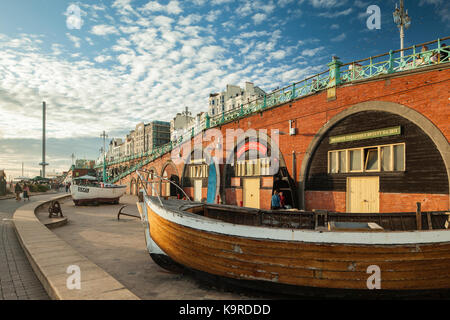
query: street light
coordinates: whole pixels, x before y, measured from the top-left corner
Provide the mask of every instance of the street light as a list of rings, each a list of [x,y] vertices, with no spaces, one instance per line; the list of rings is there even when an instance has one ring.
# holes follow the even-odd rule
[[[404,35],[405,37],[404,31],[410,27],[411,23],[411,19],[408,15],[408,11],[407,9],[405,13],[404,6],[404,1],[400,0],[400,7],[399,9],[396,3],[396,8],[393,14],[394,23],[397,24],[397,25],[400,30],[401,51],[401,55],[402,59],[404,55],[403,48],[404,50]]]

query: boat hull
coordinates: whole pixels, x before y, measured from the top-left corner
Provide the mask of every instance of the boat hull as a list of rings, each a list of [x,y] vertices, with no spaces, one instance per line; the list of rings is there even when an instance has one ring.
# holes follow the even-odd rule
[[[367,291],[373,288],[372,270],[374,265],[379,268],[379,287],[383,292],[401,291],[415,292],[450,289],[450,247],[449,230],[435,231],[424,231],[427,235],[420,232],[380,234],[356,232],[350,233],[308,231],[297,233],[292,229],[266,228],[239,226],[193,215],[160,207],[157,203],[145,199],[151,239],[161,251],[178,264],[200,272],[262,287],[261,283],[265,284],[284,285],[288,287],[359,291]],[[424,243],[414,243],[407,240],[412,237],[419,239]],[[333,242],[329,240],[342,238],[344,242]],[[281,235],[276,239],[271,239],[270,234]],[[397,243],[388,237],[399,239]],[[356,243],[351,243],[351,236]],[[259,234],[258,238],[251,234]],[[289,234],[292,240],[288,240]]]
[[[71,185],[71,194],[75,205],[83,205],[105,203],[109,203],[114,204],[119,202],[120,197],[124,195],[126,191],[126,186],[122,186],[110,188],[109,187],[101,188],[97,187],[85,186]]]

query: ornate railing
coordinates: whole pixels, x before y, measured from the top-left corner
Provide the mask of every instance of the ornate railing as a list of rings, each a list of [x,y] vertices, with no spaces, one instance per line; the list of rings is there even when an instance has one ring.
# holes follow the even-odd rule
[[[224,112],[213,117],[206,115],[206,119],[176,140],[154,149],[153,151],[121,158],[108,163],[109,166],[138,159],[141,161],[110,181],[114,183],[129,174],[160,157],[186,141],[190,140],[198,134],[207,129],[213,128],[249,115],[299,98],[304,97],[337,85],[373,78],[383,75],[396,73],[450,62],[450,45],[444,45],[443,41],[450,41],[450,36],[440,39],[405,48],[345,64],[334,58],[332,62],[328,64],[328,70],[307,78],[242,105],[237,108]],[[94,168],[101,168],[100,164]]]

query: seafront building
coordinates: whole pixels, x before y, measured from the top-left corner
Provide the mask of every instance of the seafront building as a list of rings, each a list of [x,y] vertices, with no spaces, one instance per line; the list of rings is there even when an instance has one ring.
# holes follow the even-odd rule
[[[262,97],[266,94],[262,89],[256,86],[251,82],[245,82],[244,88],[234,85],[227,84],[225,91],[218,93],[211,93],[209,99],[209,108],[208,112],[210,116],[215,116],[227,111],[230,111],[238,108],[243,105]]]
[[[123,140],[120,138],[114,138],[110,141],[106,155],[107,162],[115,161],[121,157],[125,157],[137,154],[148,152],[155,148],[170,142],[170,122],[154,121],[146,124],[142,122],[136,125],[135,129],[130,131]],[[103,155],[101,155],[98,160],[99,164],[103,162]]]

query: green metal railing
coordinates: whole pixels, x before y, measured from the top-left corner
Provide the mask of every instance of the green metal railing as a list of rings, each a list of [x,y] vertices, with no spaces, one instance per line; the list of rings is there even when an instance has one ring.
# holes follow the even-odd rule
[[[307,78],[242,105],[235,109],[227,111],[212,117],[207,114],[205,120],[188,132],[176,140],[154,149],[153,151],[127,157],[123,157],[108,163],[108,166],[114,165],[138,159],[141,161],[110,181],[112,184],[117,181],[174,149],[174,148],[191,139],[198,134],[207,129],[220,126],[224,124],[290,101],[316,93],[325,89],[344,84],[390,74],[427,67],[431,65],[442,64],[450,62],[450,46],[444,46],[443,41],[450,41],[450,36],[440,39],[416,45],[400,50],[390,52],[345,64],[333,58],[332,62],[328,64],[328,70]],[[94,168],[101,168],[101,163]],[[400,56],[403,50],[404,56]]]

